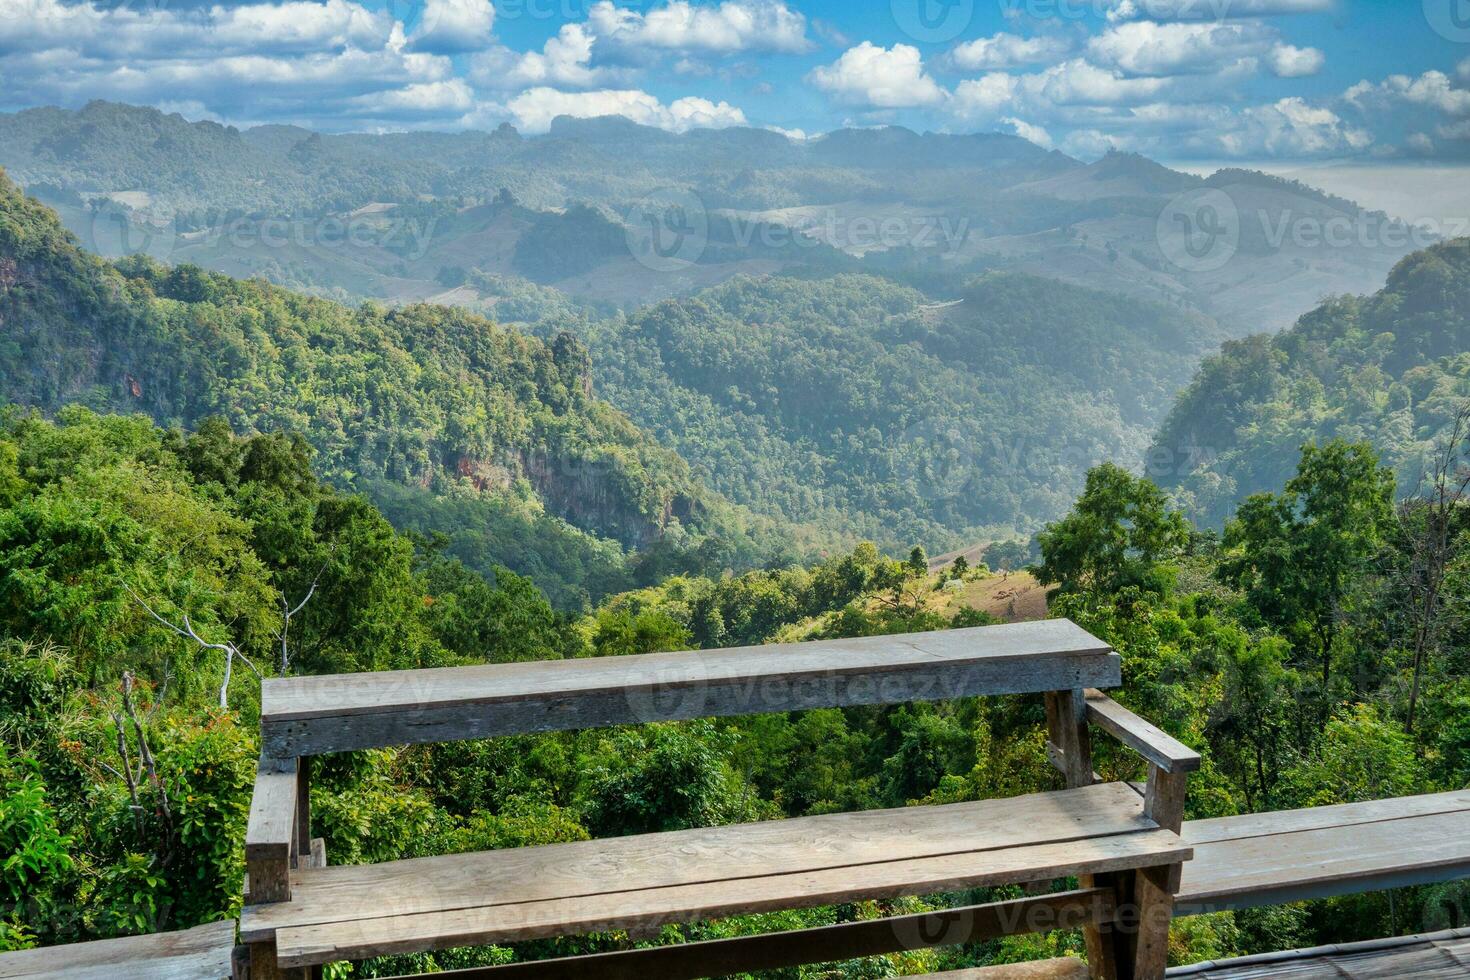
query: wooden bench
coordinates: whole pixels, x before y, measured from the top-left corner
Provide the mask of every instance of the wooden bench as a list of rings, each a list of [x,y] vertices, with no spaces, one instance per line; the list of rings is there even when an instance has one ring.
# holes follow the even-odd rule
[[[1181,834],[1194,848],[1194,859],[1185,866],[1176,900],[1176,915],[1278,904],[1470,877],[1470,790],[1358,803],[1185,822]]]
[[[63,980],[227,980],[232,974],[232,956],[235,945],[235,921],[229,920],[204,925],[187,930],[50,947],[0,954],[0,978]]]
[[[1059,878],[1079,879],[1071,891],[887,920],[491,968],[475,976],[693,978],[962,942],[1053,928],[1085,927],[1096,976],[1156,980],[1163,972],[1173,888],[1191,849],[1180,837],[1184,779],[1199,757],[1093,689],[1120,683],[1119,658],[1103,643],[1065,620],[927,633],[643,656],[268,680],[262,698],[262,759],[246,838],[250,891],[240,925],[254,980],[304,976],[319,964],[382,954],[656,926],[747,913]],[[331,867],[310,849],[309,756],[353,749],[644,722],[1038,691],[1046,695],[1052,757],[1068,774],[1066,790],[1003,800],[844,814],[347,867]],[[1124,784],[1092,784],[1087,722],[1092,721],[1147,757],[1151,778],[1142,798]]]
[[[1176,916],[1304,901],[1470,877],[1470,789],[1449,792],[1342,805],[1242,815],[1184,822],[1181,836],[1193,847],[1194,857],[1184,865],[1175,907]],[[1436,937],[1410,937],[1266,954],[1169,970],[1167,976],[1346,977],[1347,962],[1373,961],[1352,976],[1470,976],[1470,930],[1454,930]],[[1088,979],[1087,967],[1076,960],[1051,961],[937,974],[919,980],[1020,980],[1062,978]]]

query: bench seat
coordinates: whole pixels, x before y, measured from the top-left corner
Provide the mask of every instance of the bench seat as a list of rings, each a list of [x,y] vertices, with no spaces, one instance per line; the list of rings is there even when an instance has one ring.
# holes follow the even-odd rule
[[[224,980],[232,975],[232,957],[235,944],[235,924],[232,919],[207,924],[186,930],[34,949],[0,954],[0,978],[19,980],[160,980]]]
[[[1185,822],[1180,835],[1194,847],[1194,858],[1185,864],[1175,906],[1177,915],[1269,905],[1470,877],[1470,790],[1288,811],[1270,812]]]
[[[273,942],[280,967],[291,968],[377,955],[615,930],[643,931],[666,924],[740,914],[1166,865],[1188,860],[1190,849],[1178,836],[1144,816],[1142,799],[1121,782],[991,801],[837,814],[677,832],[397,861],[373,865],[293,869],[290,900],[245,907],[241,925],[244,942]]]

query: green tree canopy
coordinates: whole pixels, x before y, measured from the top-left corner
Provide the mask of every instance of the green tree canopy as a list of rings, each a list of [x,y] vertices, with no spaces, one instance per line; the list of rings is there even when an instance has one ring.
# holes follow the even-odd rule
[[[1167,577],[1160,568],[1161,563],[1180,554],[1189,540],[1189,527],[1182,515],[1169,509],[1163,493],[1148,478],[1136,477],[1114,464],[1105,463],[1088,472],[1085,487],[1071,513],[1061,520],[1047,525],[1038,537],[1043,559],[1036,572],[1040,582],[1059,585],[1063,591],[1084,590],[1111,594],[1132,586],[1163,593],[1167,587]]]

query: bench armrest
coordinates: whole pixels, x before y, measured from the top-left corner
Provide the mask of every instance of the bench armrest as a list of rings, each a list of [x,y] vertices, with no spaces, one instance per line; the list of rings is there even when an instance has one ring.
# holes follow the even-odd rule
[[[298,760],[283,761],[262,759],[258,768],[251,801],[245,843],[245,854],[249,885],[248,904],[256,904],[290,900],[289,874],[296,837],[297,814]]]
[[[1195,771],[1201,766],[1201,755],[1097,690],[1088,688],[1084,694],[1087,721],[1107,731],[1122,743],[1140,754],[1151,764],[1168,773],[1175,773]]]

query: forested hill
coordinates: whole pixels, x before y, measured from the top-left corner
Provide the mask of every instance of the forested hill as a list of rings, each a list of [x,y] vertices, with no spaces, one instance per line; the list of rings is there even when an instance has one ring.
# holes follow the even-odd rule
[[[50,210],[26,197],[0,171],[0,399],[51,412],[76,401],[100,410],[144,412],[162,423],[190,426],[217,414],[239,432],[288,431],[305,435],[327,480],[371,492],[402,525],[427,529],[436,523],[464,529],[455,550],[484,569],[494,561],[536,575],[538,582],[563,601],[626,586],[624,549],[685,549],[718,537],[721,557],[735,561],[755,547],[733,508],[698,484],[681,458],[648,438],[628,419],[592,393],[588,355],[570,335],[543,341],[516,333],[466,311],[432,306],[353,308],[183,266],[169,269],[139,257],[111,265],[81,251]]]
[[[991,531],[1031,528],[1062,513],[1077,493],[1088,466],[1109,459],[1137,461],[1175,394],[1221,335],[1212,320],[1149,302],[1015,273],[992,273],[970,281],[957,302],[930,303],[917,291],[871,276],[739,278],[686,299],[666,301],[632,315],[583,326],[600,391],[688,459],[714,488],[761,512],[850,531],[892,547],[922,541],[935,552]]]
[[[1206,361],[1161,428],[1153,453],[1160,482],[1174,491],[1196,518],[1218,525],[1237,501],[1251,493],[1279,486],[1292,471],[1304,441],[1337,438],[1371,441],[1395,471],[1402,489],[1410,489],[1425,470],[1425,460],[1470,389],[1470,239],[1457,239],[1408,256],[1394,268],[1384,288],[1372,296],[1332,298],[1302,317],[1294,327],[1276,336],[1261,335],[1226,344],[1222,352]]]

